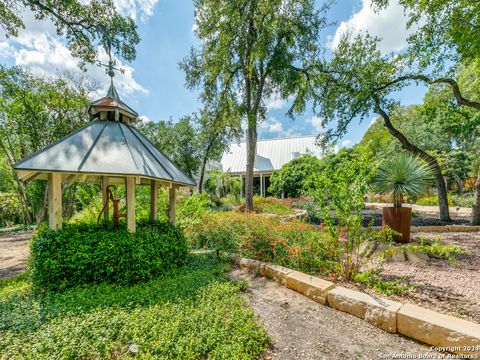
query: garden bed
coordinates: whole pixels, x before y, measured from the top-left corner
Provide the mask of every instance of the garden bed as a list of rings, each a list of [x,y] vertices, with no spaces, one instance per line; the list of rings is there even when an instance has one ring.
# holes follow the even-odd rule
[[[402,279],[401,284],[415,286],[401,294],[391,295],[392,299],[416,304],[443,313],[463,318],[480,323],[480,232],[464,233],[452,233],[419,233],[414,236],[421,236],[433,240],[439,237],[446,244],[456,244],[467,252],[462,255],[455,255],[456,262],[450,263],[445,260],[430,258],[426,264],[414,264],[410,262],[396,262],[384,263],[381,275],[384,280],[393,280]],[[339,285],[371,293],[376,291],[357,283],[341,283]],[[364,266],[363,270],[375,267],[376,263],[372,262]]]
[[[194,255],[184,267],[173,269],[147,282],[131,286],[124,286],[103,284],[72,288],[60,293],[53,292],[40,296],[34,296],[28,274],[21,275],[9,280],[0,281],[0,352],[4,358],[32,358],[41,359],[64,358],[118,358],[136,354],[141,358],[170,359],[174,358],[189,359],[205,358],[220,359],[256,359],[268,349],[269,338],[264,329],[257,324],[253,312],[247,305],[242,284],[230,280],[225,275],[231,266],[213,256]]]

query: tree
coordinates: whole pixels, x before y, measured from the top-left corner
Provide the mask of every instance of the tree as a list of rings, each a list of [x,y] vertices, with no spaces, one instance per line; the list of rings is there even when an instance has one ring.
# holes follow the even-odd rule
[[[276,196],[296,197],[307,194],[314,188],[314,177],[321,169],[321,161],[317,157],[310,155],[304,155],[304,156],[294,159],[283,165],[281,169],[273,173],[270,179],[270,186],[269,191]]]
[[[387,131],[399,141],[403,149],[426,160],[435,172],[436,186],[439,200],[440,218],[445,221],[450,220],[446,187],[438,161],[431,155],[411,142],[393,123],[392,116],[398,105],[392,96],[394,92],[402,88],[406,84],[395,80],[399,72],[402,72],[405,65],[404,59],[400,56],[394,57],[383,56],[377,48],[377,39],[366,36],[357,36],[352,40],[347,36],[343,38],[330,61],[320,64],[316,69],[316,76],[309,86],[315,87],[314,101],[325,123],[336,120],[337,126],[326,131],[323,135],[324,141],[334,140],[344,135],[349,124],[355,119],[364,120],[369,117],[372,110],[380,116]]]
[[[199,193],[202,193],[205,174],[206,165],[209,160],[219,160],[222,154],[228,146],[228,143],[235,138],[240,137],[241,131],[241,126],[239,118],[236,114],[230,114],[226,111],[215,110],[211,111],[206,107],[196,119],[199,129],[199,145],[201,157],[200,178],[199,176],[198,189]]]
[[[134,20],[128,17],[124,17],[117,13],[113,0],[94,0],[90,1],[72,0],[68,1],[58,0],[5,0],[0,3],[0,25],[5,31],[7,36],[18,36],[19,29],[26,28],[22,19],[22,13],[26,10],[31,10],[40,21],[47,19],[51,20],[57,29],[58,35],[65,37],[69,48],[73,56],[80,59],[80,66],[84,67],[85,63],[93,63],[97,58],[95,44],[97,40],[107,47],[112,47],[115,53],[121,56],[128,61],[134,60],[136,55],[135,47],[140,40]],[[105,35],[108,30],[108,36]]]
[[[86,90],[74,89],[62,80],[47,81],[33,76],[24,70],[16,67],[10,69],[0,66],[0,153],[10,167],[9,171],[22,204],[25,223],[32,223],[33,219],[30,207],[31,203],[26,193],[36,190],[37,184],[32,184],[28,189],[26,183],[18,178],[11,168],[15,163],[50,144],[77,129],[88,122],[87,110],[89,103]],[[38,220],[42,220],[45,211],[46,201],[46,195],[42,195],[38,205]],[[40,193],[46,194],[43,184],[39,189]]]
[[[306,75],[299,69],[306,68],[319,53],[317,42],[320,31],[326,24],[326,20],[319,15],[322,10],[316,11],[314,0],[233,0],[229,1],[195,0],[196,33],[201,42],[198,49],[192,49],[190,54],[180,65],[186,74],[186,83],[189,88],[202,88],[201,98],[207,103],[218,94],[220,109],[227,104],[234,104],[241,118],[246,121],[247,131],[246,200],[246,209],[253,211],[253,174],[257,137],[257,126],[267,115],[265,100],[274,94],[283,99],[296,96],[290,113],[304,110],[305,106],[304,97],[299,96]]]
[[[163,152],[188,176],[192,178],[197,174],[200,164],[200,154],[199,139],[197,130],[193,125],[193,121],[191,116],[184,116],[178,122],[174,123],[170,120],[168,121],[150,122],[138,125],[139,129],[143,132],[152,143]]]

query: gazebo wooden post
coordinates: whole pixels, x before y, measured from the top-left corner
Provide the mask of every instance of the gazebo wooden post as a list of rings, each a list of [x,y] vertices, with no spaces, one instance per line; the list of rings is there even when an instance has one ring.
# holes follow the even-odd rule
[[[107,189],[109,185],[109,180],[107,176],[102,176],[102,198],[103,202],[102,206],[104,206],[108,201],[108,193]],[[108,223],[109,219],[109,209],[108,205],[105,209],[104,214],[104,222],[107,223]]]
[[[136,231],[136,223],[135,204],[136,200],[135,197],[135,193],[136,181],[134,177],[126,177],[126,196],[127,218],[127,230],[133,233]]]
[[[61,173],[48,173],[48,200],[49,222],[49,227],[53,230],[58,230],[62,229],[62,200],[61,177]]]
[[[158,214],[158,183],[157,181],[152,179],[151,182],[151,189],[150,210],[150,218],[152,221],[157,220]]]
[[[169,217],[171,224],[176,225],[176,191],[178,186],[172,183],[171,183],[169,187]]]

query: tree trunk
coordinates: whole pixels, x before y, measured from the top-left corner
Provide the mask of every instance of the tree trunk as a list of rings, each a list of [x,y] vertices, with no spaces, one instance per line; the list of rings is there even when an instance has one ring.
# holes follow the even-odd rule
[[[32,224],[33,220],[32,215],[28,209],[28,204],[27,200],[25,184],[21,181],[18,178],[16,174],[15,173],[14,178],[17,184],[18,193],[22,204],[22,210],[25,224]]]
[[[389,116],[380,106],[378,99],[375,99],[376,108],[376,112],[382,116],[385,126],[391,135],[398,139],[402,146],[402,148],[426,160],[430,165],[434,172],[439,204],[440,220],[445,221],[449,221],[451,220],[449,212],[447,189],[441,169],[436,158],[427,153],[411,143],[409,141],[402,133],[393,126]]]
[[[203,159],[201,168],[200,172],[200,176],[198,186],[198,190],[201,195],[203,191],[204,176],[205,174],[205,169],[207,160],[207,156],[205,154],[205,156]]]
[[[471,224],[474,225],[480,225],[480,168],[478,171],[475,188],[473,203],[472,208],[472,215]]]
[[[256,121],[251,119],[254,115],[249,115],[248,127],[247,132],[247,161],[245,181],[245,206],[248,211],[254,211],[253,200],[253,174],[254,166],[256,151],[257,133],[256,126]]]
[[[46,213],[48,198],[48,186],[45,186],[44,195],[40,205],[40,208],[36,219],[37,223],[38,224],[42,223],[46,218]]]

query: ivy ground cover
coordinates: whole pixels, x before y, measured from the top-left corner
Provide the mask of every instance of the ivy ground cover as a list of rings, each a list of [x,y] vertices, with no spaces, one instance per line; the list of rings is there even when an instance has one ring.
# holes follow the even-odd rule
[[[210,255],[192,255],[183,267],[171,269],[160,276],[145,282],[130,286],[103,284],[75,287],[62,292],[50,292],[35,296],[28,273],[0,282],[0,358],[31,359],[110,359],[134,357],[138,359],[257,359],[267,348],[269,339],[264,329],[256,323],[253,311],[248,307],[242,294],[243,284],[228,279],[224,273],[230,269],[229,264]]]

